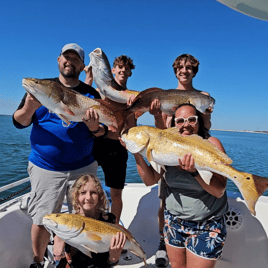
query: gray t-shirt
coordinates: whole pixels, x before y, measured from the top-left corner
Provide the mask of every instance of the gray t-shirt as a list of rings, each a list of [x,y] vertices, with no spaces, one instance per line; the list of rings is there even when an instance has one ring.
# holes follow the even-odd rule
[[[166,166],[167,171],[165,174],[165,179],[167,184],[165,196],[166,196],[166,209],[170,211],[171,214],[178,216],[182,219],[190,221],[202,221],[210,219],[213,217],[219,217],[223,215],[228,209],[227,197],[226,190],[222,198],[217,198],[205,191],[200,185],[197,181],[189,172],[185,171],[179,171],[174,167]]]

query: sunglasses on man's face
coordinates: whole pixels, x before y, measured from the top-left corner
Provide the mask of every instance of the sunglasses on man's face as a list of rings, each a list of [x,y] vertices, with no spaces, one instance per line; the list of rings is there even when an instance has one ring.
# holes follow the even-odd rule
[[[178,117],[174,119],[174,121],[178,126],[182,126],[187,122],[189,123],[187,124],[194,125],[196,124],[198,120],[198,116],[189,116],[188,118]]]

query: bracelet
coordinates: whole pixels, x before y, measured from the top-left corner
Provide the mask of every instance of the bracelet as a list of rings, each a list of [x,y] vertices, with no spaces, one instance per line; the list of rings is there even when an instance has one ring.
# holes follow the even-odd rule
[[[196,170],[195,172],[191,173],[190,174],[194,177],[198,176],[199,174],[200,173]]]
[[[101,136],[98,137],[103,137],[103,138],[107,136],[108,132],[108,127],[106,125],[102,124],[101,125],[103,126],[104,130],[105,133]]]
[[[97,130],[93,131],[90,132],[93,134],[93,135],[99,132],[100,128],[100,125]]]
[[[107,260],[107,264],[112,267],[112,266],[116,266],[119,262],[119,260],[115,262],[113,262],[113,263],[109,261],[109,257]]]

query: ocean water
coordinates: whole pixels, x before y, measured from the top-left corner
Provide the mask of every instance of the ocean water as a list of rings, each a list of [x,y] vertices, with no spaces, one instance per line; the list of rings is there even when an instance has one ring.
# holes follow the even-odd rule
[[[232,166],[238,170],[264,177],[268,177],[268,134],[239,132],[221,131],[212,130],[210,135],[217,137],[222,143],[228,155],[233,161]],[[0,115],[0,187],[19,180],[28,177],[27,168],[28,162],[28,158],[30,151],[30,143],[29,139],[31,127],[21,130],[16,129],[13,125],[11,116]],[[133,155],[129,153],[126,182],[129,183],[133,182],[137,183],[142,182],[137,172],[135,161]],[[0,194],[0,198],[6,197],[24,187],[28,184],[24,184],[13,189]],[[236,192],[240,192],[231,180],[228,180],[227,190]],[[98,170],[98,175],[101,180],[104,180],[104,176],[100,166]],[[263,194],[268,196],[268,190]]]

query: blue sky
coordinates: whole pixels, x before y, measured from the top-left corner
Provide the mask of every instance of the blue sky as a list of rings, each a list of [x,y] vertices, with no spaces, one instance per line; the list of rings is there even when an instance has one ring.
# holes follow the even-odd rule
[[[83,47],[87,55],[93,50],[97,47],[103,48],[111,64],[115,57],[124,54],[130,56],[134,61],[136,68],[128,82],[128,89],[141,91],[147,88],[156,86],[164,89],[177,88],[177,82],[173,72],[172,65],[175,58],[183,53],[190,53],[200,60],[199,71],[193,82],[195,88],[208,92],[217,100],[212,117],[212,128],[231,130],[268,130],[268,53],[267,49],[268,39],[268,22],[256,19],[237,12],[214,0],[162,1],[156,0],[116,1],[107,0],[83,1],[60,1],[56,0],[38,1],[27,0],[23,1],[14,0],[0,4],[1,37],[0,52],[0,114],[12,114],[18,105],[25,92],[21,85],[21,80],[25,77],[45,78],[58,76],[57,59],[61,49],[66,43],[74,42]],[[147,114],[139,119],[138,124],[153,124],[153,117]],[[85,64],[89,64],[89,57],[86,56]],[[84,80],[83,74],[79,77]]]

